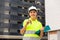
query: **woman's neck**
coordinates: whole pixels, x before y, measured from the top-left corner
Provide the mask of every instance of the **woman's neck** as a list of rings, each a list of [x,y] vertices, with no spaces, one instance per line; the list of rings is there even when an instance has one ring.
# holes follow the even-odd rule
[[[35,21],[37,18],[31,18],[31,20]]]

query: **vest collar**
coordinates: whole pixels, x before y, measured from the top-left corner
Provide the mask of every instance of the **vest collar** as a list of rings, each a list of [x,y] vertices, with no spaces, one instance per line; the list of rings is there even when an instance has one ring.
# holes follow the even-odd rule
[[[29,20],[33,21],[30,17]],[[37,21],[37,19],[33,20],[36,21]]]

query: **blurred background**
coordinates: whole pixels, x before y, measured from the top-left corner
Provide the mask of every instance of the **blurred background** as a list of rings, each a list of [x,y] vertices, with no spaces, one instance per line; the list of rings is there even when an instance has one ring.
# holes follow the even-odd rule
[[[22,37],[23,35],[20,34],[19,31],[23,26],[22,26],[22,23],[23,23],[24,19],[26,19],[30,17],[28,16],[28,9],[30,6],[36,6],[38,10],[38,20],[41,21],[44,27],[45,26],[45,0],[0,0],[0,39],[4,40],[5,39],[5,40],[9,40],[9,36],[13,36],[13,37],[11,37],[11,39],[10,40],[14,39],[14,40],[17,40],[20,39],[21,40],[19,37]],[[47,37],[47,33],[44,33],[44,37]],[[41,40],[47,40],[46,38]],[[18,37],[15,39],[15,37]],[[19,37],[16,36],[19,36]],[[9,36],[8,35],[9,35]],[[14,36],[15,36],[15,37]],[[14,38],[13,37],[14,37]]]

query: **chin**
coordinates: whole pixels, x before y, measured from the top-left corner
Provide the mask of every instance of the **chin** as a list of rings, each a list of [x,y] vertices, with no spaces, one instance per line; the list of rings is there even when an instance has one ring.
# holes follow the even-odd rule
[[[37,17],[32,17],[34,19]]]

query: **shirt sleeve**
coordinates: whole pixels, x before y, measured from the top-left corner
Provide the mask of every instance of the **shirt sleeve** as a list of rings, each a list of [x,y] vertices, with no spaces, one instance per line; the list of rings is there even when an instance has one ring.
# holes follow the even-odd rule
[[[23,28],[25,26],[27,21],[29,20],[25,19],[23,22]]]

